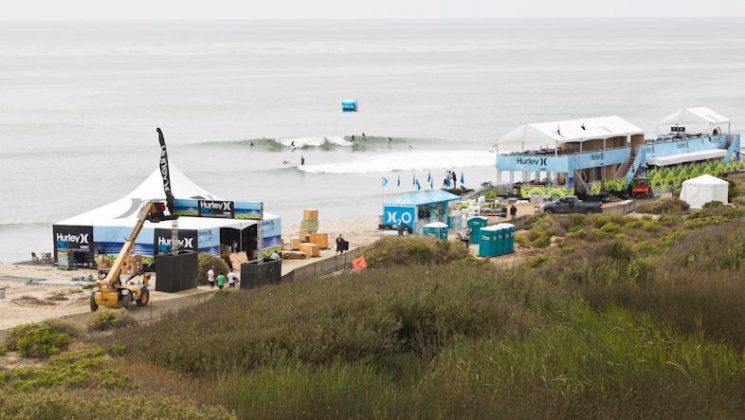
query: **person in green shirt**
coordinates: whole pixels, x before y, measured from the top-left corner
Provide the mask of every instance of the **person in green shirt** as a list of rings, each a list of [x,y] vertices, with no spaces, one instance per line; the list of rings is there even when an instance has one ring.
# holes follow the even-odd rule
[[[219,289],[223,289],[225,282],[226,279],[224,275],[223,274],[219,274],[217,277],[217,285]]]

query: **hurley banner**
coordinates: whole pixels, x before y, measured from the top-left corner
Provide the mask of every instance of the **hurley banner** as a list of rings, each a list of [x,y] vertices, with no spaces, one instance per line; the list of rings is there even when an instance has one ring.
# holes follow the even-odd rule
[[[213,200],[189,199],[175,199],[174,204],[173,212],[175,216],[198,217],[223,218],[230,219],[257,220],[262,220],[263,216],[263,202],[253,202]]]
[[[160,228],[154,230],[154,255],[171,252],[172,250],[172,235],[170,229],[158,229]],[[178,250],[198,252],[198,230],[180,229],[178,231]]]
[[[93,252],[93,226],[60,225],[53,225],[54,255],[55,261],[57,258],[57,252],[60,250],[70,250],[88,253]]]
[[[172,191],[170,176],[166,146],[164,136],[161,129],[157,128],[156,130],[159,136],[159,142],[161,150],[160,157],[159,166],[162,178],[164,190],[166,197],[168,206],[170,211],[173,212],[174,198]]]

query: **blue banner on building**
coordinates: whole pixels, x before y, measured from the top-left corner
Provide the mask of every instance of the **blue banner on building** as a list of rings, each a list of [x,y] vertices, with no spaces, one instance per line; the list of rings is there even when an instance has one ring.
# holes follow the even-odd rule
[[[384,225],[389,225],[398,226],[399,224],[403,224],[409,227],[413,228],[415,223],[416,218],[415,215],[416,207],[383,206]]]

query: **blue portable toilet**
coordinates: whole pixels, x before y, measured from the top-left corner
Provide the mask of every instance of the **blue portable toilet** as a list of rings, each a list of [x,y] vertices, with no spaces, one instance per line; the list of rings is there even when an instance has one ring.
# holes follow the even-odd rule
[[[479,216],[475,216],[477,217],[472,217],[467,220],[467,225],[471,230],[471,235],[470,242],[474,244],[480,243],[480,239],[479,232],[481,228],[487,226],[488,222],[487,218]]]
[[[341,101],[341,107],[343,112],[354,112],[358,111],[358,105],[357,100],[351,99],[346,99]]]
[[[514,252],[514,236],[515,228],[513,224],[506,223],[504,224],[508,230],[506,240],[507,244],[507,253],[511,253]]]
[[[497,255],[496,249],[497,231],[497,226],[487,226],[479,229],[479,249],[478,256],[483,257],[492,257]]]
[[[442,222],[434,222],[423,226],[423,236],[433,236],[438,239],[445,240],[447,239],[448,229],[448,225]]]

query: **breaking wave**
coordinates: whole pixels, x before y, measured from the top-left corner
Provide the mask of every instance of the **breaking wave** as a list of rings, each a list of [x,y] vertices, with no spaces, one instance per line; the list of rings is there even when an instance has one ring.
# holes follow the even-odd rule
[[[355,144],[347,140],[343,137],[337,136],[320,136],[316,137],[297,137],[275,138],[266,138],[239,140],[217,141],[210,141],[197,144],[203,146],[243,147],[255,147],[259,149],[279,151],[290,149],[294,148],[297,149],[318,148],[323,149],[332,149],[336,147],[351,147]]]
[[[460,150],[456,151],[411,151],[387,154],[374,154],[343,162],[313,165],[309,165],[298,167],[299,170],[309,173],[342,174],[357,174],[378,173],[398,171],[423,170],[449,168],[460,168],[496,165],[496,159],[495,154],[484,151],[477,151]]]

